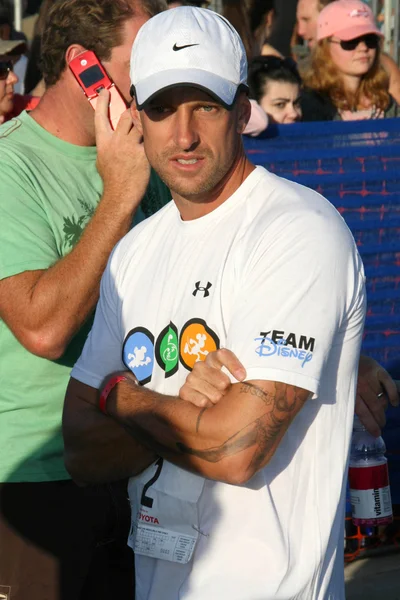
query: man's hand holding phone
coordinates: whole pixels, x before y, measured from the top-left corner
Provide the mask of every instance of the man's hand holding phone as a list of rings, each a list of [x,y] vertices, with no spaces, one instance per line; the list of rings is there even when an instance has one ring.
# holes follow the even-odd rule
[[[94,110],[95,118],[96,145],[98,150],[97,167],[104,183],[103,201],[117,202],[119,210],[125,210],[130,213],[134,212],[145,193],[150,177],[150,167],[144,152],[141,135],[134,129],[130,113],[122,96],[100,61],[92,50],[84,50],[69,62],[69,67],[83,92]]]
[[[110,92],[104,88],[98,95],[95,112],[95,121],[96,143],[98,153],[97,158],[97,167],[104,183],[104,194],[117,198],[118,202],[125,202],[130,203],[132,210],[136,208],[144,195],[149,182],[150,174],[150,166],[144,151],[142,136],[134,126],[129,108],[124,111],[115,130],[112,129],[108,116],[108,111],[110,99]]]
[[[112,128],[116,129],[120,117],[127,107],[124,99],[105,69],[101,62],[93,51],[89,50],[85,50],[73,58],[69,63],[69,67],[81,89],[94,110],[95,110],[99,94],[101,90],[105,89],[109,90],[111,96],[108,108],[108,115]]]

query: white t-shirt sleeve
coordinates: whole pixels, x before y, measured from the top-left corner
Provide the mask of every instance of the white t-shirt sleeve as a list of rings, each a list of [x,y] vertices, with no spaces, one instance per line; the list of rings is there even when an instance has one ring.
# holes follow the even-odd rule
[[[343,342],[344,335],[351,335],[348,330],[349,320],[352,314],[359,310],[359,319],[363,319],[364,303],[364,280],[362,264],[351,235],[339,216],[315,212],[286,217],[278,215],[275,225],[270,228],[268,237],[258,230],[251,235],[258,236],[259,242],[250,246],[243,254],[248,256],[237,285],[241,287],[236,299],[228,333],[227,347],[236,354],[245,366],[248,380],[269,380],[282,382],[304,388],[317,395],[322,372],[332,347]]]
[[[117,246],[111,255],[101,281],[99,301],[97,305],[94,322],[90,333],[87,339],[81,355],[71,372],[71,376],[80,381],[95,388],[100,388],[105,378],[115,371],[125,370],[121,355],[122,339],[123,335],[120,323],[120,306],[121,300],[118,293],[116,279],[118,270],[117,265],[120,246]]]

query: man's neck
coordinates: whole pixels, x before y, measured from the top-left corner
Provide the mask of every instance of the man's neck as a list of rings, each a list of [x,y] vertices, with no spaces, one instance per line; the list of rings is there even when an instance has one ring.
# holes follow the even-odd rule
[[[94,119],[90,113],[94,111],[87,102],[87,106],[82,102],[83,98],[78,98],[62,85],[56,84],[46,90],[40,102],[36,108],[30,112],[30,116],[49,133],[62,140],[75,145],[84,146],[95,146]]]

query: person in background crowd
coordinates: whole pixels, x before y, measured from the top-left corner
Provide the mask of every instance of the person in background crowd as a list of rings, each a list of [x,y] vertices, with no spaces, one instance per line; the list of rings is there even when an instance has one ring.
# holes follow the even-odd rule
[[[291,58],[283,59],[273,56],[261,56],[253,59],[249,64],[248,81],[250,93],[250,98],[254,98],[267,114],[270,123],[292,123],[301,120],[302,115],[300,102],[301,88],[301,79],[297,69],[296,64]]]
[[[274,9],[275,14],[271,32],[268,38],[268,43],[282,55],[287,57],[291,56],[291,41],[296,21],[296,10],[297,0],[274,0]]]
[[[279,52],[268,43],[267,39],[271,31],[274,17],[274,4],[273,0],[229,0],[224,3],[223,14],[235,28],[238,32],[246,49],[246,54],[249,61],[255,56],[262,54],[272,54],[278,56],[282,56]]]
[[[274,55],[283,58],[283,55],[271,44],[269,39],[273,28],[275,16],[274,0],[249,0],[248,12],[249,26],[251,35],[254,40],[253,56],[261,55]]]
[[[25,45],[14,65],[14,73],[19,78],[15,85],[15,92],[22,95],[26,92],[24,85],[24,78],[28,60],[26,55],[27,47],[27,39],[24,33],[15,30],[13,25],[14,11],[13,1],[9,0],[0,0],[0,40],[9,41],[18,41],[25,42]]]
[[[86,49],[94,50],[126,101],[130,102],[129,59],[133,41],[143,22],[167,6],[162,0],[55,0],[47,15],[42,38],[42,67],[47,90],[36,108],[0,126],[0,331],[1,347],[0,438],[0,592],[7,591],[12,600],[103,600],[108,599],[133,600],[132,554],[125,544],[129,528],[129,507],[126,500],[126,481],[110,485],[81,487],[73,483],[64,465],[61,425],[62,406],[71,367],[80,354],[98,297],[100,279],[114,244],[130,229],[133,219],[142,219],[170,200],[169,190],[149,168],[140,137],[132,126],[129,110],[125,112],[106,149],[95,145],[95,114],[67,64]],[[113,170],[105,189],[96,166],[96,158],[100,167]]]
[[[246,51],[248,61],[261,52],[265,39],[268,15],[271,14],[272,4],[269,0],[228,0],[223,3],[223,15],[233,26],[239,34]],[[268,120],[265,112],[253,98],[251,101],[251,115],[243,134],[254,137],[263,132],[268,127]]]
[[[303,37],[308,47],[312,50],[316,44],[317,40],[317,24],[319,12],[326,6],[332,2],[338,0],[298,0],[297,14],[298,34]],[[392,57],[385,53],[380,52],[380,60],[382,65],[389,77],[389,91],[396,103],[400,104],[400,69]]]
[[[298,0],[296,13],[297,25],[297,34],[302,37],[309,50],[313,48],[316,42],[318,16],[321,10],[333,0]]]
[[[305,87],[302,97],[303,120],[343,120],[374,119],[396,115],[397,106],[389,92],[389,79],[380,62],[380,47],[382,35],[376,25],[371,9],[360,0],[336,0],[325,7],[319,14],[317,28],[317,43],[313,49],[309,66],[302,74]]]
[[[24,110],[30,110],[38,104],[39,98],[33,97],[29,95],[23,95],[14,93],[14,87],[18,81],[18,77],[14,71],[15,65],[26,46],[24,41],[8,41],[0,40],[0,124],[1,124],[20,114]]]
[[[49,9],[55,0],[43,0],[39,10],[39,13],[34,26],[33,37],[30,45],[30,49],[27,67],[26,70],[24,83],[27,93],[31,93],[36,96],[42,96],[45,90],[45,87],[42,75],[41,62],[41,39],[46,16]]]
[[[246,86],[245,50],[231,25],[211,11],[185,7],[159,14],[142,27],[132,49],[132,117],[143,138],[147,156],[171,189],[174,201],[129,233],[115,249],[104,275],[94,324],[81,356],[73,370],[66,397],[63,421],[67,464],[76,477],[88,481],[148,463],[149,467],[131,480],[132,526],[130,544],[134,547],[138,600],[203,600],[209,598],[259,600],[344,598],[343,529],[346,472],[365,308],[363,265],[350,232],[334,207],[316,192],[278,177],[248,161],[242,143],[242,133],[250,112]],[[234,384],[217,406],[199,408],[176,397],[190,370],[220,345],[232,348],[247,370],[247,382]],[[123,437],[130,431],[133,441],[130,453],[122,452],[117,427]],[[108,93],[102,93],[103,110],[107,108]],[[160,533],[170,544],[159,544]]]
[[[250,29],[250,20],[249,9],[253,0],[224,0],[222,14],[231,24],[239,34],[246,51],[247,60],[250,60],[254,55],[258,55],[261,51],[257,45],[259,41],[255,39],[254,32]]]

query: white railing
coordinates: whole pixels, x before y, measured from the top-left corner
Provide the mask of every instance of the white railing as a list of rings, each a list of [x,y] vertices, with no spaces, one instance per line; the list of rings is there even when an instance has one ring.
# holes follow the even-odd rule
[[[398,0],[384,0],[384,10],[385,20],[384,24],[385,44],[385,49],[394,59],[398,64],[400,56],[399,50],[399,30],[400,8]]]
[[[22,0],[14,0],[14,27],[17,31],[21,31],[22,29]]]

